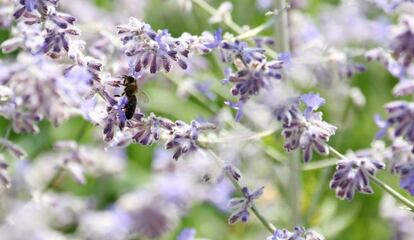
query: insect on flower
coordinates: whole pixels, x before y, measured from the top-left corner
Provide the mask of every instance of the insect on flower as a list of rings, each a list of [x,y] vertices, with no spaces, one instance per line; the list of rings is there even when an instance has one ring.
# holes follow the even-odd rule
[[[149,101],[148,95],[143,91],[140,88],[137,83],[137,80],[133,77],[128,75],[124,75],[122,76],[123,82],[113,82],[113,85],[118,86],[124,86],[124,91],[121,96],[125,96],[127,98],[127,102],[125,105],[124,109],[125,115],[127,119],[131,119],[134,115],[138,101],[143,102],[145,103]]]

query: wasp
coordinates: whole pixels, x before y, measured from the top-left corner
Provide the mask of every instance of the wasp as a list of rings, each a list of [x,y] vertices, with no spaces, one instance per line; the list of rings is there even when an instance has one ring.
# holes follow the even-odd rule
[[[122,96],[126,96],[127,102],[123,110],[127,119],[131,119],[134,116],[138,100],[141,102],[148,102],[148,97],[146,93],[142,91],[138,85],[137,81],[134,77],[127,75],[123,75],[122,77],[123,81],[122,83],[118,82],[115,84],[118,85],[124,86],[124,90],[122,94]]]

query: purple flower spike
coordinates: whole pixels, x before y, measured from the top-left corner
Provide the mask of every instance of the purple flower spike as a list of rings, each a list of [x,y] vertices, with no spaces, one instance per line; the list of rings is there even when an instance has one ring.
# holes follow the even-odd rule
[[[284,147],[289,151],[293,150],[299,147],[302,149],[304,161],[307,162],[312,160],[313,150],[318,152],[320,154],[325,155],[329,154],[329,148],[326,142],[328,142],[331,136],[335,134],[336,127],[322,120],[322,112],[312,112],[325,103],[325,100],[317,94],[309,93],[300,97],[300,100],[304,102],[307,106],[306,111],[301,112],[298,106],[294,102],[286,109],[281,113],[285,113],[278,117],[283,124],[282,134],[285,139],[285,143]]]
[[[376,171],[381,170],[385,168],[385,164],[375,159],[359,154],[349,153],[346,159],[343,159],[338,162],[333,178],[330,183],[330,188],[335,189],[337,198],[344,199],[351,201],[355,195],[355,191],[366,194],[372,194],[373,191],[370,185],[369,176],[375,176]]]
[[[254,200],[259,198],[263,193],[264,187],[261,187],[254,191],[255,192],[250,192],[247,187],[243,187],[242,192],[243,196],[240,198],[234,198],[230,200],[229,205],[230,208],[235,208],[236,210],[230,216],[228,220],[229,225],[230,224],[234,224],[239,221],[243,222],[247,222],[249,219],[250,214],[248,210],[250,208],[253,206],[253,202]]]

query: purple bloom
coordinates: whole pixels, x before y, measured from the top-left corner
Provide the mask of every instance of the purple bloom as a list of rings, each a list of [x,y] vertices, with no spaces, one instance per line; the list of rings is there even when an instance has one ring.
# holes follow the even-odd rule
[[[134,18],[130,18],[129,24],[118,26],[118,32],[125,47],[125,55],[131,58],[130,64],[133,66],[133,72],[139,73],[145,69],[149,69],[149,72],[153,74],[160,71],[162,67],[165,71],[169,72],[171,68],[171,60],[174,61],[183,69],[187,69],[187,64],[183,59],[187,58],[190,52],[189,46],[182,40],[171,37],[167,30],[160,30],[157,32],[153,31],[149,25],[139,21]]]
[[[38,53],[42,53],[47,55],[53,58],[58,58],[62,53],[66,53],[69,52],[69,48],[70,48],[68,35],[76,36],[80,34],[78,30],[74,29],[66,29],[62,30],[54,28],[55,29],[47,29],[45,39],[43,45],[37,52]]]
[[[265,50],[261,48],[254,48],[248,47],[247,43],[237,40],[233,42],[225,41],[223,41],[220,46],[220,50],[222,62],[229,63],[233,62],[236,58],[241,58],[241,59],[244,63],[248,64],[254,61],[261,62],[263,62],[266,58],[264,54]]]
[[[3,138],[0,138],[0,144],[1,148],[5,148],[8,152],[14,156],[19,159],[25,158],[27,154],[26,153],[22,148],[15,144],[10,141]]]
[[[351,78],[356,74],[361,73],[366,71],[366,67],[364,65],[356,63],[351,62],[347,62],[345,63],[340,65],[339,68],[339,75],[343,78]]]
[[[279,61],[270,61],[272,62],[260,63],[256,62],[246,65],[241,68],[235,73],[229,73],[226,81],[234,84],[231,90],[231,95],[239,97],[239,101],[245,102],[252,96],[259,94],[260,90],[270,86],[272,80],[280,80],[282,76],[280,70],[282,66]]]
[[[132,123],[130,127],[137,131],[134,134],[133,139],[137,142],[143,145],[150,145],[159,140],[160,138],[161,130],[164,129],[170,131],[173,129],[174,123],[167,119],[162,118],[158,117],[151,113],[148,118],[141,118],[143,120]]]
[[[218,28],[214,33],[214,40],[211,42],[204,44],[205,47],[209,49],[214,49],[219,47],[223,40],[222,36],[222,32],[223,32],[221,28]]]
[[[277,229],[274,233],[273,235],[268,237],[267,240],[322,240],[326,239],[323,236],[316,232],[312,230],[306,230],[305,228],[301,227],[295,227],[293,232],[291,232],[285,229]]]
[[[243,196],[240,198],[235,198],[231,199],[229,203],[229,207],[232,208],[236,209],[230,216],[228,220],[229,225],[230,224],[234,224],[239,221],[246,222],[248,221],[250,214],[248,210],[248,209],[252,207],[254,203],[254,200],[259,198],[263,193],[264,187],[261,187],[254,191],[255,192],[250,192],[247,187],[243,187],[242,192]]]
[[[360,154],[349,153],[346,159],[343,159],[338,162],[333,178],[330,183],[330,188],[336,190],[336,196],[341,199],[352,200],[356,191],[367,194],[371,194],[374,192],[370,186],[369,177],[375,175],[376,171],[384,169],[385,165],[381,162],[368,156]]]
[[[410,194],[414,196],[414,163],[412,160],[411,162],[407,162],[403,164],[398,165],[395,167],[396,173],[399,173],[400,175],[400,185],[403,189],[407,190]]]
[[[195,229],[190,228],[187,228],[183,229],[180,233],[177,238],[177,240],[193,240],[195,239],[196,231]]]
[[[401,18],[399,27],[398,31],[391,44],[391,49],[396,57],[398,59],[401,61],[404,67],[408,67],[412,61],[414,57],[414,17],[406,15]]]
[[[21,17],[25,12],[33,12],[34,10],[38,11],[43,14],[46,14],[48,10],[48,5],[56,6],[58,2],[58,0],[22,0],[18,2],[22,5],[22,7],[17,9],[13,15],[17,19]]]
[[[404,102],[406,101],[395,101],[389,103],[385,106],[388,116],[386,122],[381,124],[383,128],[380,132],[383,132],[390,127],[394,128],[393,136],[397,137],[401,136],[409,142],[414,144],[414,103]],[[383,135],[382,133],[378,136]]]
[[[212,124],[206,123],[200,123],[194,120],[188,125],[181,121],[176,121],[174,126],[171,132],[171,136],[166,145],[166,149],[170,149],[174,148],[175,152],[172,159],[178,160],[180,156],[189,152],[194,151],[198,149],[197,141],[199,136],[200,131],[213,129],[216,127]]]
[[[236,121],[239,122],[243,116],[244,115],[243,110],[243,104],[244,106],[243,102],[239,101],[240,102],[234,102],[236,103],[229,101],[225,101],[225,104],[234,109],[237,111],[235,118]]]
[[[300,95],[300,99],[307,107],[308,110],[309,108],[309,112],[315,111],[316,110],[320,107],[326,103],[325,99],[321,98],[319,94],[309,93],[301,96]]]
[[[397,138],[393,140],[392,146],[388,150],[387,154],[385,156],[389,163],[389,166],[391,173],[400,175],[400,186],[406,190],[412,195],[414,195],[414,155],[412,151],[412,144],[409,143],[401,138]]]
[[[275,40],[271,37],[254,37],[253,39],[256,46],[260,48],[261,48],[267,45],[267,46],[271,46],[275,45]],[[282,54],[278,55],[283,57],[281,58],[288,57],[288,55],[290,59],[290,55],[291,54],[286,54],[282,53]],[[279,61],[281,59],[278,57]]]
[[[318,94],[311,94],[302,95],[300,99],[307,105],[307,109],[302,114],[297,106],[293,105],[287,110],[288,115],[282,118],[283,122],[283,127],[282,134],[284,137],[286,142],[284,146],[288,151],[290,151],[300,147],[304,154],[304,161],[307,162],[312,159],[312,151],[314,150],[321,154],[325,155],[329,154],[329,148],[326,142],[329,141],[330,136],[335,134],[336,127],[322,120],[322,112],[315,112],[325,101],[324,99],[320,98]]]
[[[394,96],[398,97],[412,95],[414,92],[414,79],[409,79],[401,78],[398,84],[396,85],[395,86],[392,91]]]
[[[376,60],[383,64],[394,77],[400,78],[404,77],[406,73],[405,69],[402,65],[392,58],[392,56],[382,48],[376,48],[370,50],[366,52],[365,56],[368,61]]]

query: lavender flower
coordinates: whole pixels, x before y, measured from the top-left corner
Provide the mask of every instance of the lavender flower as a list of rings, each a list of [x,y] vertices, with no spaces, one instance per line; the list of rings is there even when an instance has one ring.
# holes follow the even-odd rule
[[[36,50],[32,53],[36,54],[40,53],[45,54],[53,58],[59,58],[63,53],[67,53],[71,47],[72,41],[69,36],[76,36],[80,34],[79,30],[74,27],[73,25],[76,20],[76,18],[68,14],[56,10],[57,0],[24,0],[19,3],[24,6],[17,10],[14,15],[18,20],[21,30],[17,36],[2,44],[3,51],[10,51],[14,49],[23,41],[27,41],[27,35],[37,35],[37,40],[42,42],[38,47],[36,43]],[[26,46],[28,44],[24,44],[24,47],[31,49]],[[31,30],[36,28],[36,31]]]
[[[400,78],[405,77],[406,72],[403,66],[399,63],[392,57],[390,53],[389,53],[385,50],[381,48],[376,48],[370,50],[366,52],[365,56],[368,61],[376,60],[383,64],[393,76]]]
[[[181,155],[194,151],[198,149],[197,141],[199,136],[200,131],[214,129],[215,127],[214,125],[207,123],[200,123],[194,120],[188,125],[181,121],[176,121],[174,126],[171,132],[171,138],[167,141],[166,145],[166,149],[172,149],[172,148],[176,149],[172,159],[178,160]]]
[[[400,18],[400,25],[397,27],[395,36],[391,44],[391,49],[396,58],[400,60],[404,67],[408,67],[412,61],[414,57],[414,19],[412,16],[407,15]]]
[[[139,21],[134,18],[130,18],[128,25],[122,25],[118,26],[118,32],[125,47],[125,55],[131,58],[130,65],[133,66],[133,71],[138,73],[145,69],[149,68],[150,73],[155,73],[160,71],[162,67],[165,71],[169,72],[171,68],[171,60],[177,62],[182,69],[187,69],[187,64],[183,59],[187,58],[190,51],[185,44],[178,39],[175,39],[171,37],[167,30],[159,31],[157,32],[153,31],[149,25]]]
[[[330,188],[336,190],[336,196],[341,199],[346,199],[350,201],[352,200],[356,191],[367,194],[371,194],[374,192],[370,186],[369,177],[375,175],[376,171],[384,169],[385,165],[381,162],[368,156],[349,153],[346,159],[343,159],[338,162],[333,178],[330,183]]]
[[[389,167],[391,171],[391,173],[400,175],[400,186],[408,191],[414,196],[414,155],[412,151],[412,145],[406,141],[401,138],[397,138],[393,140],[393,143],[386,153],[385,156],[389,163]]]
[[[121,210],[125,211],[128,217],[130,225],[130,229],[129,231],[132,235],[136,235],[147,238],[154,239],[160,238],[170,231],[177,223],[179,213],[179,209],[161,196],[155,195],[147,191],[140,191],[138,192],[132,192],[126,194],[119,199],[117,204]]]
[[[377,134],[377,138],[382,137],[385,130],[393,126],[394,130],[393,135],[397,137],[401,136],[409,142],[414,144],[414,103],[411,103],[403,101],[396,101],[388,103],[385,107],[387,112],[389,116],[385,122],[377,122],[381,128],[380,132]]]
[[[298,110],[299,108],[295,106],[291,106],[287,111],[288,115],[282,118],[283,122],[283,127],[282,134],[284,137],[286,142],[284,146],[288,151],[290,151],[300,147],[304,153],[304,161],[307,162],[312,159],[312,150],[314,150],[321,154],[325,155],[329,154],[329,148],[326,143],[329,139],[331,135],[335,134],[336,127],[322,120],[322,112],[313,112],[325,103],[325,100],[317,94],[310,93],[305,95],[302,95],[300,99],[307,107],[303,113]]]
[[[196,231],[195,229],[190,228],[187,228],[183,229],[180,233],[177,238],[177,240],[193,240],[195,239]]]
[[[347,62],[347,63],[340,65],[339,72],[340,77],[345,78],[351,78],[356,74],[361,73],[366,71],[366,67],[364,65],[356,63],[351,62]]]
[[[38,11],[39,13],[46,14],[48,10],[48,6],[56,6],[59,0],[22,0],[18,2],[22,5],[21,8],[17,9],[13,15],[16,18],[20,18],[23,14],[28,12],[30,13],[34,11]]]
[[[66,72],[66,76],[63,76],[65,71],[60,66],[53,63],[48,59],[41,56],[33,56],[22,54],[18,56],[19,63],[13,64],[4,64],[8,69],[4,77],[0,79],[1,83],[9,88],[13,93],[12,98],[6,103],[0,105],[0,114],[11,120],[12,120],[14,132],[30,132],[34,133],[38,131],[37,123],[44,118],[48,119],[55,125],[59,125],[64,119],[77,113],[82,103],[82,98],[88,90],[91,83],[90,75],[84,72],[81,67],[72,68]]]
[[[242,192],[243,196],[240,198],[235,198],[231,199],[229,203],[229,207],[237,209],[229,216],[228,222],[230,224],[234,224],[239,221],[246,222],[248,221],[250,214],[248,210],[248,209],[252,207],[254,203],[254,200],[259,198],[263,193],[264,187],[261,187],[254,191],[255,192],[250,192],[247,187],[243,187]]]
[[[10,141],[3,138],[0,138],[0,146],[3,147],[9,151],[9,153],[16,157],[16,158],[20,159],[24,158],[27,154],[26,153],[22,148],[15,144]]]
[[[322,240],[326,239],[323,236],[316,232],[312,230],[306,230],[305,228],[301,227],[295,227],[293,232],[291,232],[285,229],[277,229],[274,233],[273,235],[268,237],[267,240]]]
[[[65,53],[69,52],[69,48],[70,48],[68,35],[77,36],[80,34],[78,30],[74,29],[66,29],[62,30],[58,29],[47,29],[46,32],[45,39],[43,45],[38,51],[37,53],[42,53],[47,55],[51,57],[52,58],[57,58],[63,54],[61,53]]]
[[[148,118],[143,121],[135,123],[137,124],[130,127],[135,127],[138,131],[134,134],[133,139],[137,142],[143,145],[150,145],[159,140],[161,135],[161,130],[172,130],[174,125],[170,120],[163,118],[157,117],[153,114],[151,114]]]
[[[236,73],[228,72],[225,81],[234,84],[233,88],[231,90],[231,95],[240,97],[238,101],[245,102],[252,96],[259,94],[260,90],[270,86],[271,81],[281,79],[281,74],[280,70],[282,67],[280,61],[272,61],[270,62],[260,63],[256,62],[246,65],[239,69]]]
[[[237,40],[233,42],[229,41],[224,41],[219,45],[220,49],[221,56],[221,60],[226,63],[232,63],[235,59],[240,58],[244,63],[249,64],[253,62],[253,61],[258,62],[262,62],[266,60],[265,54],[265,50],[261,48],[257,47],[255,48],[249,47],[247,43],[242,41]]]
[[[407,190],[410,194],[414,196],[414,162],[406,162],[408,163],[401,164],[395,167],[396,172],[400,174],[400,185],[403,189]]]
[[[398,84],[396,84],[392,91],[394,96],[398,97],[411,95],[412,94],[414,93],[414,79],[409,79],[401,78]]]

